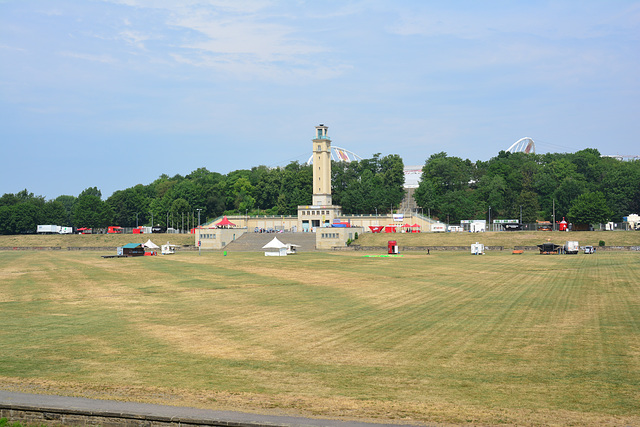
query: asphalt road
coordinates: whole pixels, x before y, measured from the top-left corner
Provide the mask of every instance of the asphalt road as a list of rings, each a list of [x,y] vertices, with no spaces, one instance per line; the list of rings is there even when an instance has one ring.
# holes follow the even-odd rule
[[[19,393],[0,390],[0,408],[25,409],[43,409],[53,412],[58,411],[71,412],[96,416],[119,417],[152,419],[164,421],[183,422],[193,424],[260,427],[258,426],[311,426],[342,427],[366,427],[397,426],[403,424],[384,424],[309,418],[286,416],[264,415],[231,411],[221,411],[140,403],[92,399],[73,397]]]

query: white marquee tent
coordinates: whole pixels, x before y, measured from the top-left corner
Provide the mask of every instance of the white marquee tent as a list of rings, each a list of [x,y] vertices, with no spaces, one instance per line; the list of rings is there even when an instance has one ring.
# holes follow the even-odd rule
[[[270,249],[270,251],[265,251],[265,256],[287,256],[287,245],[279,241],[277,237],[274,237],[271,241],[262,247],[264,249]]]

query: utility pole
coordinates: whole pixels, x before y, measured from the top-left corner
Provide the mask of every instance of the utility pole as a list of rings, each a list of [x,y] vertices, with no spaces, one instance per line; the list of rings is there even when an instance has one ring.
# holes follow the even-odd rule
[[[555,231],[555,199],[553,199],[553,207],[552,230]]]

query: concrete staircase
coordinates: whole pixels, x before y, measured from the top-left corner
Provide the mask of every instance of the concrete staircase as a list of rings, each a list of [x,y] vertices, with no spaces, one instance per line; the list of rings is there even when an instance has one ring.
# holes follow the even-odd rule
[[[292,243],[300,246],[297,252],[306,252],[315,250],[316,234],[314,233],[256,233],[249,232],[244,234],[234,241],[225,246],[223,250],[241,252],[259,252],[264,250],[261,248],[275,237],[283,243]]]

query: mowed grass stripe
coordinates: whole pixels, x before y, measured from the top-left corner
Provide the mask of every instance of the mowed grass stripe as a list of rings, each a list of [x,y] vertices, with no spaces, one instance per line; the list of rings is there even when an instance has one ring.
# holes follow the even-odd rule
[[[180,389],[179,395],[227,397],[250,394],[252,398],[287,407],[340,408],[371,414],[408,414],[415,419],[494,424],[506,419],[516,423],[550,423],[569,420],[581,424],[599,424],[608,419],[620,424],[634,424],[639,415],[638,295],[640,267],[638,253],[567,256],[513,255],[493,252],[479,258],[462,253],[371,259],[349,254],[307,254],[275,260],[256,254],[186,254],[148,259],[101,260],[94,254],[21,254],[8,261],[0,255],[0,278],[12,277],[0,284],[0,310],[3,320],[0,377],[44,380],[53,385],[74,381],[80,388],[114,390],[119,386]]]

